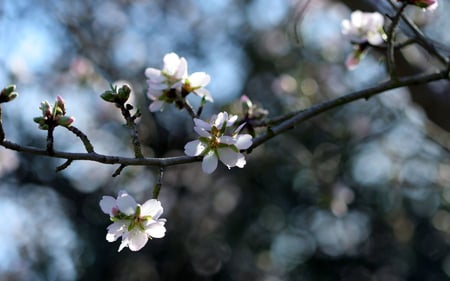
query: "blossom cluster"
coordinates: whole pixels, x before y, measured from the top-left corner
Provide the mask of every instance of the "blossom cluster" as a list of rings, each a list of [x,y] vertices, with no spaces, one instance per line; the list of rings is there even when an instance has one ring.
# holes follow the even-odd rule
[[[202,165],[202,169],[205,173],[210,174],[216,170],[219,160],[229,168],[235,167],[243,168],[246,163],[245,156],[239,151],[248,148],[252,145],[252,136],[249,134],[238,134],[245,124],[241,124],[238,128],[233,131],[231,135],[226,135],[226,129],[234,125],[238,117],[237,115],[230,115],[225,111],[213,116],[208,123],[198,118],[194,118],[195,125],[194,130],[199,135],[198,139],[187,143],[184,148],[185,152],[188,156],[203,156]]]
[[[153,199],[148,200],[142,205],[136,203],[135,199],[125,191],[120,191],[117,198],[109,196],[103,196],[100,202],[100,206],[103,212],[109,215],[113,223],[107,227],[108,232],[105,239],[110,242],[115,242],[119,237],[123,238],[119,247],[119,251],[126,247],[133,251],[137,251],[144,247],[150,238],[160,238],[164,237],[166,232],[165,225],[166,219],[160,218],[163,212],[163,208],[159,200]]]
[[[354,44],[354,50],[347,58],[345,63],[348,69],[352,70],[357,66],[363,57],[364,57],[369,46],[377,46],[382,45],[387,38],[387,36],[383,29],[384,21],[383,15],[377,12],[364,12],[357,10],[351,13],[350,19],[344,19],[341,23],[341,29],[343,36],[353,44]],[[427,10],[435,10],[438,6],[438,0],[396,0],[399,2],[417,6]]]
[[[180,57],[174,53],[169,53],[164,56],[164,64],[162,69],[148,68],[144,71],[147,78],[148,90],[147,95],[152,101],[148,109],[153,112],[162,110],[167,103],[175,103],[179,108],[183,108],[183,104],[179,102],[186,97],[189,93],[193,93],[207,101],[212,102],[213,100],[209,92],[205,87],[210,83],[210,76],[204,72],[196,72],[189,75],[188,70],[187,62],[184,57]]]
[[[39,128],[43,130],[47,130],[51,127],[55,127],[59,125],[65,127],[70,127],[75,120],[74,116],[66,116],[65,104],[63,98],[57,95],[55,103],[53,107],[46,101],[41,102],[40,108],[42,112],[42,116],[33,118],[34,122],[38,124]]]

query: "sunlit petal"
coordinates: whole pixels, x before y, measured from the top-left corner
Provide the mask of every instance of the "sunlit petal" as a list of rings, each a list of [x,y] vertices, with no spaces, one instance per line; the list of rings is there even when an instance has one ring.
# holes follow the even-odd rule
[[[125,214],[128,215],[132,215],[134,214],[136,210],[137,204],[134,198],[131,196],[127,194],[124,195],[119,197],[118,197],[116,201],[120,211]]]
[[[217,169],[218,161],[217,156],[216,156],[214,151],[212,150],[211,149],[204,157],[202,163],[202,169],[205,173],[210,174],[215,171],[216,167]]]
[[[140,216],[142,217],[147,216],[151,216],[154,220],[158,219],[163,212],[163,208],[160,202],[161,201],[159,201],[155,199],[149,199],[151,200],[147,200],[141,207],[141,212]]]
[[[236,166],[236,162],[238,161],[238,153],[232,149],[228,147],[223,147],[225,148],[220,148],[218,149],[219,159],[229,168]]]
[[[185,154],[189,156],[197,156],[201,154],[206,148],[206,145],[200,141],[198,140],[188,142],[185,146],[184,149]]]

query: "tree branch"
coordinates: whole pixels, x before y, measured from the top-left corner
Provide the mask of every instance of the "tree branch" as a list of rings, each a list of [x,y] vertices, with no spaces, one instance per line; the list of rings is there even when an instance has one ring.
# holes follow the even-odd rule
[[[389,90],[411,85],[422,84],[445,79],[449,79],[449,70],[447,69],[436,73],[419,75],[401,78],[397,80],[391,80],[374,87],[354,92],[344,96],[320,103],[307,109],[283,116],[279,119],[275,118],[274,120],[284,120],[274,127],[268,126],[267,131],[253,139],[253,145],[246,151],[248,152],[275,136],[293,128],[300,123],[305,121],[315,116],[351,102],[361,99],[366,99]],[[93,151],[86,153],[75,153],[55,151],[51,153],[46,149],[42,149],[20,145],[5,139],[0,139],[0,144],[6,148],[20,152],[46,156],[55,158],[66,159],[69,163],[74,160],[81,160],[92,161],[107,164],[119,164],[123,167],[128,166],[155,166],[161,169],[170,166],[195,162],[202,160],[202,156],[193,157],[187,156],[183,156],[163,158],[134,158],[99,154]],[[0,122],[0,132],[3,132],[3,128]],[[62,168],[67,167],[64,164]]]
[[[249,149],[250,151],[273,137],[293,128],[300,123],[322,113],[357,100],[362,99],[368,99],[373,96],[384,92],[388,90],[399,88],[412,85],[422,84],[445,79],[449,79],[449,70],[447,69],[440,72],[429,74],[424,74],[387,81],[377,86],[359,91],[354,92],[347,95],[330,100],[311,107],[305,110],[300,111],[289,119],[276,126],[268,128],[268,131],[253,139],[253,144]]]

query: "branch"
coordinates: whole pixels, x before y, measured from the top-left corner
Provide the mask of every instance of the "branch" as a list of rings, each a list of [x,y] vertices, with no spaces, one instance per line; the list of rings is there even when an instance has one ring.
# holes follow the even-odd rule
[[[366,99],[385,91],[411,85],[422,84],[445,79],[449,79],[449,69],[440,72],[407,77],[396,80],[391,80],[374,87],[351,93],[347,95],[324,102],[301,111],[283,116],[275,121],[284,120],[277,125],[272,127],[268,126],[267,131],[253,139],[253,145],[246,151],[248,152],[275,136],[293,128],[298,124],[315,116],[338,107],[360,99]],[[67,165],[75,160],[81,160],[92,161],[107,164],[119,164],[123,167],[128,166],[155,166],[161,169],[170,166],[195,162],[202,160],[202,156],[193,157],[189,156],[183,156],[163,158],[135,158],[103,155],[95,152],[81,153],[75,153],[55,151],[51,153],[47,150],[28,146],[23,146],[4,139],[0,139],[0,144],[6,148],[16,151],[68,160]],[[4,131],[0,120],[0,133]],[[63,170],[66,165],[62,165]]]
[[[250,151],[273,137],[293,128],[300,123],[322,113],[357,100],[362,99],[368,99],[373,96],[392,89],[400,88],[406,86],[422,84],[445,79],[449,79],[449,70],[443,70],[443,71],[431,74],[425,74],[391,80],[374,87],[354,92],[347,95],[330,100],[311,107],[305,110],[300,111],[289,119],[276,126],[268,128],[267,132],[264,133],[253,139],[253,144],[248,150]]]
[[[387,33],[387,55],[386,53],[387,61],[387,66],[390,77],[395,79],[396,77],[395,60],[394,53],[395,31],[403,12],[408,4],[408,2],[403,2],[400,8],[401,9],[396,10],[396,15],[392,18],[391,19],[392,21]],[[389,2],[392,4],[391,0]]]
[[[2,140],[1,145],[8,149],[37,155],[48,156],[54,158],[60,158],[70,160],[81,160],[92,161],[107,164],[117,164],[139,166],[153,166],[164,167],[200,161],[203,158],[199,157],[181,156],[177,157],[159,158],[135,158],[115,156],[109,156],[93,152],[91,153],[75,153],[55,151],[51,156],[46,150],[28,146],[23,146],[7,140]]]

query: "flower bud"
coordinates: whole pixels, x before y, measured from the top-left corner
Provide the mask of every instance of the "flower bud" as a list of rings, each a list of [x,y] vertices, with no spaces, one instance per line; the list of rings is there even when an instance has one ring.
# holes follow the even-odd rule
[[[65,113],[65,104],[63,98],[60,96],[58,96],[56,97],[55,108],[59,108],[61,111],[62,115],[66,114]]]
[[[57,124],[64,127],[69,127],[75,120],[75,118],[71,116],[62,116],[58,119]]]
[[[16,86],[14,85],[9,85],[3,89],[2,90],[0,93],[0,103],[7,102],[8,102],[14,99],[19,95],[17,94],[19,93],[15,92]]]
[[[102,99],[108,102],[110,102],[115,103],[116,101],[116,97],[117,97],[114,92],[113,92],[109,90],[107,91],[105,91],[101,96]]]
[[[120,102],[125,103],[128,99],[130,95],[131,91],[131,89],[128,85],[124,84],[118,91],[118,97],[120,101]]]
[[[39,109],[41,109],[43,117],[49,119],[47,118],[51,118],[52,114],[51,106],[50,105],[47,101],[43,101],[40,106]]]

